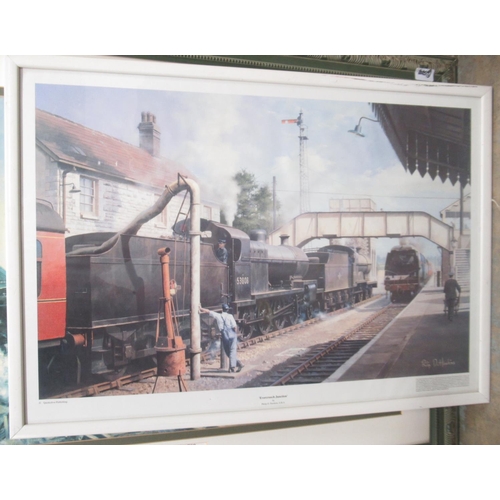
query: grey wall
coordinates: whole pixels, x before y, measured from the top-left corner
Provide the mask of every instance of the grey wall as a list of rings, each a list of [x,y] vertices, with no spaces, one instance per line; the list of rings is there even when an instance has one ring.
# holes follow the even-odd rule
[[[500,210],[492,201],[493,219],[492,276],[492,331],[491,354],[491,403],[483,405],[474,405],[460,408],[460,444],[500,444],[500,425],[498,424],[500,415],[500,286],[499,278],[500,274]],[[499,136],[500,114],[500,56],[458,56],[458,82],[466,84],[488,85],[493,87],[493,199],[500,203],[500,145]]]

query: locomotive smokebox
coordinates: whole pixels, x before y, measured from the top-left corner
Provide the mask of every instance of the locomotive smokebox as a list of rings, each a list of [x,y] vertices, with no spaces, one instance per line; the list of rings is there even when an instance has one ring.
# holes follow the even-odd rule
[[[164,316],[166,336],[160,336],[158,331],[156,345],[155,347],[157,355],[157,376],[173,376],[184,375],[186,371],[185,346],[180,335],[176,335],[174,327],[173,315],[173,305],[170,288],[169,255],[171,249],[168,248],[158,250],[162,269],[163,296],[161,299],[164,303]]]

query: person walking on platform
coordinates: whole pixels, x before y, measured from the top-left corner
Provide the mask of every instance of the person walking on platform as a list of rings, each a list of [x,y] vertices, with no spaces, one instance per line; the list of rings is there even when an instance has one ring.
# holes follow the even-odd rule
[[[454,279],[454,275],[451,271],[449,274],[449,279],[445,282],[444,287],[445,299],[447,307],[448,315],[448,320],[452,322],[455,306],[461,292],[461,288],[456,279]]]
[[[224,303],[222,306],[222,313],[219,313],[205,309],[200,306],[199,311],[201,313],[207,313],[216,320],[218,328],[221,334],[221,338],[224,351],[229,359],[229,372],[240,372],[244,365],[237,359],[237,327],[236,322],[232,314],[229,313],[229,305]]]

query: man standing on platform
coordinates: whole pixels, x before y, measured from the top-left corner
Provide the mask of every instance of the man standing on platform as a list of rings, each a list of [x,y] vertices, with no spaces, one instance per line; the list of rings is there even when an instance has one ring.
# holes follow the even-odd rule
[[[205,309],[200,306],[199,311],[201,313],[207,313],[216,320],[218,328],[221,334],[221,338],[224,351],[229,359],[229,372],[240,372],[244,365],[237,359],[237,327],[236,322],[232,314],[229,313],[229,305],[224,303],[222,306],[222,313],[219,313]]]

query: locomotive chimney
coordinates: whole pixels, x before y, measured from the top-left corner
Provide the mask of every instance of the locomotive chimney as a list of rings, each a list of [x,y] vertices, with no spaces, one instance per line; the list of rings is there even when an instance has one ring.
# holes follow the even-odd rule
[[[282,245],[288,245],[289,239],[290,238],[289,235],[283,234],[281,236],[280,234],[281,244]]]
[[[147,112],[142,112],[141,117],[141,122],[138,126],[140,137],[140,147],[153,156],[160,156],[160,139],[161,133],[156,121],[156,117],[154,114]]]

